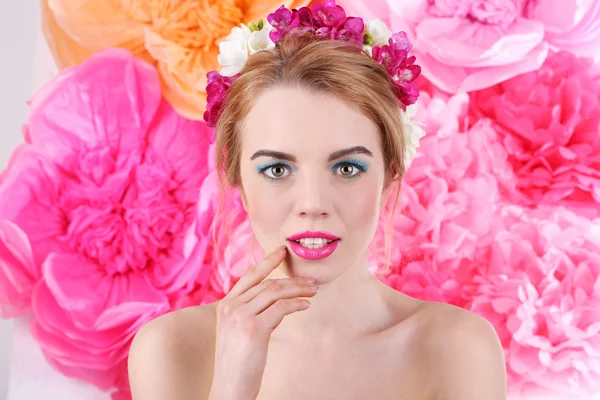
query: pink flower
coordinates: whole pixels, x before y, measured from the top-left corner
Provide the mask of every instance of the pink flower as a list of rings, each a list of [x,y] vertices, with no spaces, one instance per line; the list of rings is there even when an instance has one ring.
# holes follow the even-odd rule
[[[335,0],[324,0],[326,1],[314,3],[311,8],[307,7],[302,7],[298,10],[295,9],[291,10],[282,5],[278,10],[268,15],[267,20],[273,26],[273,30],[269,34],[270,39],[277,44],[281,37],[296,29],[312,32],[324,38],[342,40],[356,43],[358,45],[362,45],[363,41],[364,23],[362,18],[354,17],[347,17],[346,13],[343,8],[336,4]]]
[[[504,227],[494,238],[488,257],[490,261],[477,279],[478,285],[471,308],[494,324],[505,349],[510,391],[514,394],[544,394],[544,398],[566,398],[570,396],[590,396],[600,391],[600,313],[600,232],[598,223],[579,216],[561,207],[541,206],[533,211],[515,206],[506,206],[501,209]]]
[[[14,275],[39,279],[33,293],[33,311],[32,332],[51,363],[65,374],[87,380],[101,388],[107,389],[121,381],[130,341],[140,327],[149,320],[170,310],[174,302],[191,291],[190,284],[202,267],[186,264],[183,250],[185,233],[194,220],[200,185],[207,173],[206,157],[208,149],[205,124],[188,120],[178,115],[162,97],[158,74],[152,66],[133,57],[128,51],[114,49],[98,53],[79,66],[65,70],[33,97],[29,113],[27,133],[30,141],[11,163],[0,182],[0,217],[18,226],[28,237],[35,267],[41,266],[41,277],[36,277],[30,272],[33,267],[25,262],[9,264]],[[26,248],[21,243],[20,253],[27,254]],[[14,240],[25,241],[16,234]]]
[[[207,103],[206,110],[204,114],[204,119],[209,127],[215,127],[222,111],[224,101],[227,95],[227,91],[239,76],[239,74],[231,77],[220,75],[218,71],[210,71],[207,75],[207,79],[208,83],[206,88],[207,98]],[[215,136],[216,132],[212,129],[209,139],[210,144],[214,144],[216,138]]]
[[[396,96],[400,101],[401,108],[405,111],[407,106],[415,103],[419,95],[419,90],[417,86],[413,81],[421,74],[421,67],[413,64],[416,60],[415,56],[408,57],[408,52],[413,48],[404,31],[394,34],[389,40],[389,45],[377,46],[373,47],[372,52],[372,57],[376,61],[384,66],[391,77],[395,87]]]
[[[307,15],[312,19],[312,15],[307,7],[302,7],[299,11],[294,13],[283,5],[281,5],[279,9],[268,15],[267,20],[273,27],[273,28],[269,34],[271,40],[276,43],[280,40],[281,36],[286,34],[291,30],[300,26],[300,17],[302,14]]]
[[[340,4],[351,14],[361,15],[365,19],[381,18],[394,31],[406,31],[414,45],[414,51],[425,76],[442,90],[451,93],[478,90],[494,85],[517,75],[538,69],[546,57],[550,44],[582,56],[596,56],[600,51],[600,25],[596,23],[600,17],[600,0],[592,0],[579,2],[510,0],[372,0],[367,7],[359,0],[339,0]]]
[[[476,119],[482,117],[493,118],[502,136],[502,140],[509,154],[512,167],[518,177],[517,187],[521,193],[517,202],[532,206],[539,204],[555,204],[560,203],[579,209],[581,213],[592,216],[600,215],[600,68],[589,59],[578,59],[565,51],[550,55],[540,70],[515,77],[494,87],[472,93],[472,112]]]
[[[479,275],[479,257],[487,251],[490,241],[494,236],[499,216],[494,213],[497,203],[503,200],[510,191],[513,181],[506,154],[489,122],[484,120],[466,132],[458,130],[465,126],[468,97],[464,94],[445,100],[437,97],[432,99],[425,92],[419,102],[422,113],[415,116],[416,120],[425,123],[427,134],[421,141],[421,147],[403,180],[401,195],[393,221],[393,241],[390,273],[381,279],[390,286],[418,298],[445,302],[464,307],[468,306],[475,287],[474,277]],[[373,261],[380,265],[385,261],[383,247],[384,241],[383,228],[395,199],[390,198],[383,213],[382,221],[372,247],[376,248]]]
[[[22,314],[30,310],[31,306],[31,298],[34,287],[40,276],[40,272],[38,266],[34,263],[32,249],[26,234],[15,224],[7,220],[0,219],[0,318],[12,318]]]

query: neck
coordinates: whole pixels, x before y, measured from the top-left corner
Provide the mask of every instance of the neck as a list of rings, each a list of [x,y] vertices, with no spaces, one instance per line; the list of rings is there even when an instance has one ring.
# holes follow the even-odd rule
[[[342,338],[355,339],[375,331],[390,320],[390,313],[386,296],[390,294],[388,288],[369,272],[365,255],[359,262],[347,269],[340,275],[333,277],[327,277],[316,274],[309,276],[316,279],[316,284],[320,286],[318,293],[310,298],[311,304],[307,310],[300,311],[287,315],[272,334],[272,339],[277,340],[307,341],[320,342],[338,341]],[[284,262],[280,267],[274,270],[266,279],[279,279],[295,276]]]

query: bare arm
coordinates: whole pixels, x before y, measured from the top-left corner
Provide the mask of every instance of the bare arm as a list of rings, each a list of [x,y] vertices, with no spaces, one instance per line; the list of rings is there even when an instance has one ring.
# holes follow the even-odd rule
[[[507,396],[505,359],[503,349],[493,326],[486,320],[477,316],[461,313],[462,315],[443,331],[437,334],[436,354],[440,361],[436,368],[439,379],[439,387],[435,400],[466,400],[475,399],[498,400],[506,400]]]
[[[133,400],[162,400],[166,399],[191,400],[208,400],[212,379],[214,352],[213,338],[209,337],[211,333],[206,324],[210,317],[203,309],[195,308],[182,310],[162,316],[146,324],[135,337],[131,347],[128,364],[130,384]]]

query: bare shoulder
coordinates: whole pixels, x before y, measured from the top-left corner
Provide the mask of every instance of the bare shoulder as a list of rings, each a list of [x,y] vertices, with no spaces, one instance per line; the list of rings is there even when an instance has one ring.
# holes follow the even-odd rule
[[[214,361],[215,309],[215,302],[207,305],[191,307],[172,312],[158,317],[144,325],[135,336],[131,346],[128,364],[130,385],[134,400],[147,400],[173,398],[182,399],[207,399],[209,395]]]
[[[449,304],[434,302],[425,302],[421,314],[423,321],[420,345],[429,359],[430,371],[437,380],[436,400],[446,400],[474,398],[485,398],[491,400],[506,400],[506,371],[503,348],[493,325],[484,318],[470,311]]]

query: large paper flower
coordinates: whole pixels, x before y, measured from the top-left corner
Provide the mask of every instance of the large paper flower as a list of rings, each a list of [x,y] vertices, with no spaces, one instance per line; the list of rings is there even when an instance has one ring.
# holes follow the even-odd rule
[[[579,59],[566,52],[558,52],[550,55],[540,70],[515,77],[494,87],[472,93],[471,110],[475,118],[488,117],[495,121],[501,134],[513,168],[518,177],[517,187],[522,193],[518,200],[530,206],[561,203],[577,209],[583,214],[593,216],[600,215],[600,67],[590,59]]]
[[[477,277],[478,285],[471,308],[494,324],[505,349],[510,391],[514,394],[532,394],[555,399],[577,398],[586,399],[600,391],[600,281],[600,220],[592,221],[577,215],[562,207],[541,206],[533,210],[510,205],[502,208],[504,228],[493,240],[484,274]]]
[[[40,265],[42,273],[33,292],[33,334],[51,363],[67,375],[82,378],[106,389],[121,382],[129,343],[136,332],[147,321],[170,310],[173,304],[192,289],[189,284],[201,271],[202,265],[195,266],[184,263],[184,236],[194,220],[200,185],[208,172],[207,159],[208,144],[205,124],[180,117],[161,95],[159,78],[153,66],[132,56],[126,49],[112,49],[97,54],[79,66],[66,69],[32,98],[28,119],[27,144],[15,154],[0,184],[0,218],[11,222],[0,224],[0,232],[12,234],[1,241],[2,258],[15,260],[9,266],[16,288],[27,288]],[[11,223],[17,226],[27,237],[31,245],[31,256],[25,238]]]
[[[276,1],[270,0],[243,2],[228,0],[207,2],[198,0],[184,0],[178,1],[162,0],[147,2],[142,1],[52,0],[42,0],[42,14],[45,34],[53,54],[59,66],[64,67],[79,63],[95,52],[109,47],[122,47],[130,50],[137,56],[157,64],[162,79],[165,96],[180,113],[190,118],[200,120],[205,110],[206,98],[205,88],[207,72],[218,68],[219,43],[230,33],[231,29],[243,23],[256,22],[282,4],[295,8],[310,4],[310,0],[288,0]]]
[[[339,0],[340,4],[350,13],[361,16],[366,19],[381,18],[394,31],[403,30],[408,33],[424,75],[441,89],[451,93],[483,89],[520,74],[535,70],[544,62],[550,44],[571,51],[583,56],[596,56],[600,51],[600,0],[592,0],[583,2],[503,0],[375,0],[367,4],[361,0]]]
[[[484,254],[495,231],[497,217],[494,212],[497,203],[503,200],[511,189],[513,182],[510,167],[506,159],[507,155],[489,121],[484,120],[467,131],[464,130],[468,98],[464,93],[448,99],[438,97],[430,98],[428,93],[423,93],[419,103],[423,112],[415,116],[416,120],[425,123],[427,134],[422,140],[418,153],[402,182],[402,191],[392,225],[394,237],[392,249],[390,272],[381,279],[390,286],[415,297],[427,300],[442,301],[464,307],[468,305],[474,286],[474,277],[479,274],[479,257]],[[376,249],[375,262],[381,264],[385,261],[383,227],[395,199],[391,198],[385,208],[374,245]]]

